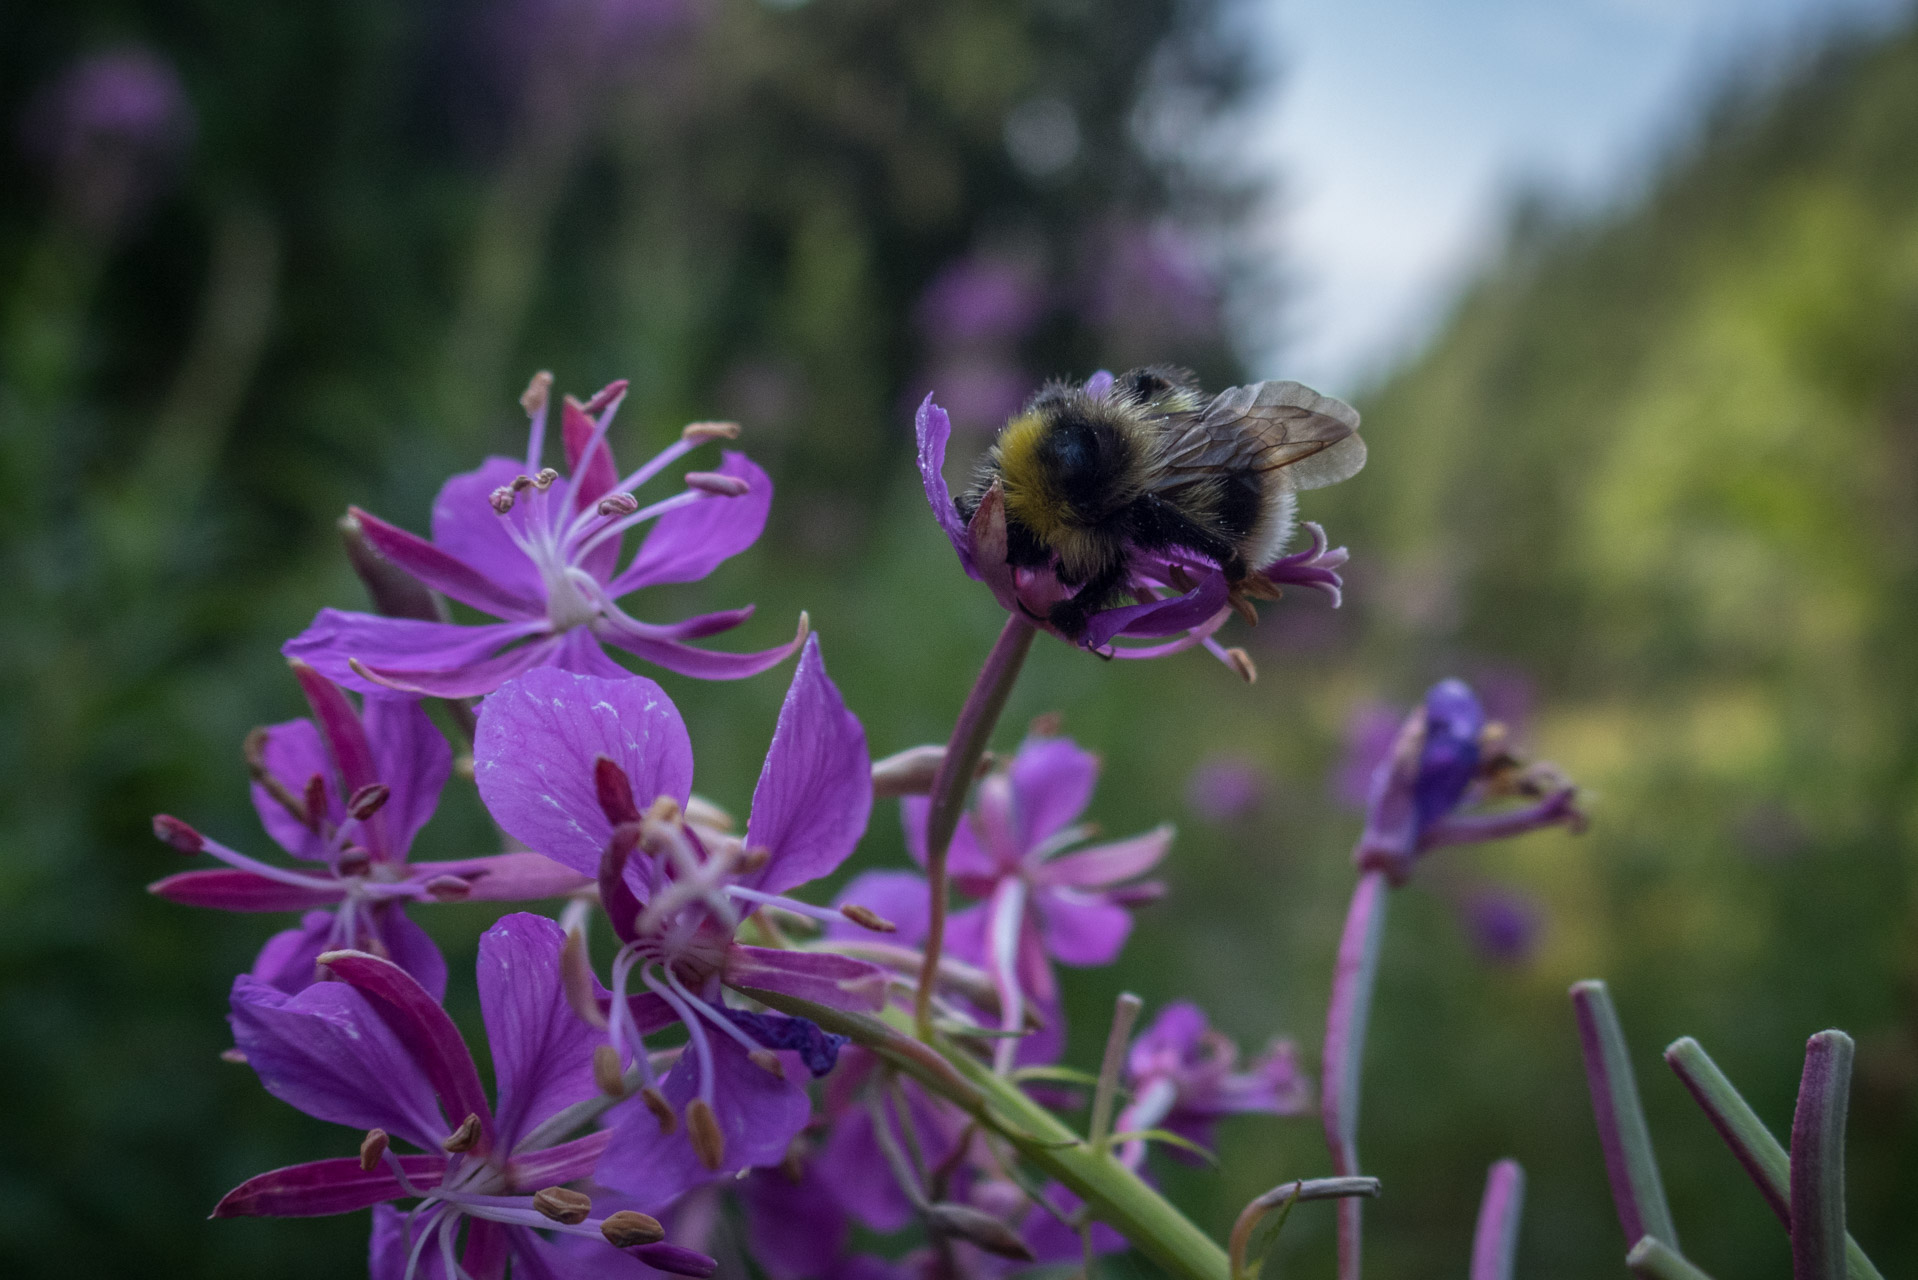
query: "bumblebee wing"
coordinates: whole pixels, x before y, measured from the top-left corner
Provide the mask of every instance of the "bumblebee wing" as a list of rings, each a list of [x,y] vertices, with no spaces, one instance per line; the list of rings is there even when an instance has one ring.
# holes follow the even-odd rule
[[[1358,431],[1360,416],[1349,405],[1292,381],[1268,381],[1225,390],[1200,412],[1166,418],[1160,460],[1164,488],[1179,487],[1221,470],[1284,471],[1286,484],[1295,489],[1314,489],[1347,479],[1363,467],[1367,451]]]

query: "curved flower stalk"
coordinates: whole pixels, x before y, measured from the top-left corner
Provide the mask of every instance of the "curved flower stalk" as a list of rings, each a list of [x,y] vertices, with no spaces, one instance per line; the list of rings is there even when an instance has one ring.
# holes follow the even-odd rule
[[[694,759],[682,720],[659,686],[638,676],[616,681],[544,668],[505,684],[482,705],[474,754],[481,797],[505,831],[569,867],[597,877],[604,907],[621,946],[613,965],[610,997],[586,1011],[592,1018],[603,1003],[605,1080],[616,1090],[619,1071],[636,1071],[640,1096],[620,1108],[601,1180],[643,1198],[698,1175],[778,1163],[808,1116],[806,1093],[786,1078],[780,1052],[793,1050],[815,1075],[831,1069],[839,1042],[800,1020],[732,1009],[721,995],[726,985],[784,992],[843,1009],[880,1009],[887,979],[884,969],[846,956],[751,946],[735,940],[738,928],[762,906],[833,919],[836,913],[786,897],[789,890],[836,869],[863,834],[871,804],[870,764],[863,731],[827,676],[816,638],[808,642],[781,711],[743,837],[687,817]],[[665,1075],[655,1077],[643,1036],[675,1020],[687,1028],[688,1049]]]
[[[1202,1010],[1187,1001],[1170,1004],[1134,1042],[1127,1057],[1126,1074],[1131,1100],[1114,1125],[1120,1136],[1162,1128],[1208,1150],[1213,1144],[1213,1131],[1218,1119],[1235,1114],[1301,1115],[1311,1108],[1311,1084],[1298,1068],[1292,1043],[1276,1039],[1244,1070],[1238,1069],[1238,1047],[1227,1037],[1210,1026]],[[1121,1158],[1135,1167],[1144,1157],[1145,1140],[1136,1137],[1120,1145]]]
[[[1112,964],[1132,930],[1131,908],[1161,896],[1161,883],[1137,880],[1160,862],[1170,847],[1173,830],[1167,825],[1125,840],[1080,847],[1095,829],[1078,821],[1090,802],[1100,769],[1099,759],[1066,737],[1030,736],[1008,763],[979,782],[973,808],[961,816],[949,847],[948,868],[954,884],[978,903],[955,913],[948,922],[947,947],[951,954],[988,972],[995,987],[1002,1030],[1019,1031],[1031,1011],[1043,1019],[1043,1029],[1023,1040],[1001,1040],[998,1067],[1055,1060],[1064,1045],[1064,1027],[1053,960],[1076,968]],[[899,941],[916,942],[924,935],[928,889],[925,880],[910,872],[868,872],[848,885],[840,901],[863,904],[899,924]],[[900,802],[907,847],[915,862],[926,865],[929,798],[908,795]],[[842,938],[851,932],[842,924],[834,929]]]
[[[709,1277],[716,1266],[710,1258],[665,1242],[657,1220],[625,1200],[568,1188],[591,1178],[612,1135],[604,1131],[566,1142],[549,1142],[543,1124],[594,1094],[593,1033],[572,1014],[563,991],[561,929],[546,918],[519,913],[505,917],[481,938],[477,984],[497,1081],[497,1104],[488,1103],[468,1047],[433,996],[394,964],[361,951],[328,952],[324,961],[335,978],[291,996],[244,975],[234,983],[231,1018],[237,1043],[269,1092],[314,1117],[367,1130],[358,1156],[317,1161],[258,1175],[223,1197],[213,1217],[340,1214],[376,1205],[371,1265],[376,1278],[416,1275],[502,1280],[511,1261],[517,1274],[568,1274],[583,1256],[548,1235],[585,1242],[606,1263],[621,1263],[635,1278],[645,1274],[618,1254],[672,1273]],[[393,1138],[419,1147],[417,1155],[393,1151]],[[419,1202],[403,1215],[389,1203],[404,1198]]]
[[[1525,766],[1505,749],[1503,728],[1488,720],[1477,696],[1460,680],[1445,680],[1434,686],[1403,723],[1388,755],[1377,764],[1371,780],[1365,826],[1353,852],[1360,871],[1339,946],[1323,1044],[1321,1117],[1336,1174],[1349,1177],[1359,1173],[1356,1140],[1361,1066],[1389,890],[1407,882],[1418,860],[1436,848],[1512,837],[1552,825],[1582,831],[1585,820],[1576,803],[1576,788],[1550,765]],[[1339,1203],[1339,1280],[1358,1280],[1360,1273],[1360,1201],[1350,1198]],[[1513,798],[1527,802],[1515,808],[1487,808]]]
[[[1003,608],[1064,640],[1110,658],[1156,658],[1200,645],[1249,681],[1257,674],[1244,650],[1223,648],[1213,636],[1235,612],[1234,593],[1219,566],[1198,553],[1134,551],[1130,591],[1136,602],[1094,612],[1083,635],[1075,638],[1060,631],[1047,620],[1050,607],[1072,594],[1051,569],[1016,568],[1008,563],[1003,493],[994,485],[968,523],[960,517],[942,472],[951,430],[950,417],[928,395],[916,414],[918,462],[928,502],[968,576],[987,585]],[[1331,548],[1321,526],[1306,521],[1309,545],[1252,574],[1256,592],[1273,599],[1288,584],[1322,591],[1338,606],[1343,583],[1337,571],[1349,558],[1345,548]],[[1092,378],[1086,386],[1096,397],[1111,387],[1110,374]],[[1250,613],[1241,591],[1239,607]],[[1122,638],[1146,643],[1118,644]]]
[[[526,459],[490,457],[476,470],[450,478],[435,500],[431,542],[354,508],[349,515],[372,548],[429,587],[500,621],[473,625],[325,609],[283,650],[350,688],[458,698],[487,694],[513,676],[543,664],[612,678],[627,674],[603,649],[609,644],[671,671],[704,679],[734,679],[762,672],[796,652],[805,637],[805,620],[791,643],[755,653],[722,653],[684,643],[736,627],[751,617],[752,607],[707,614],[664,625],[640,622],[618,602],[646,586],[697,581],[759,538],[771,503],[771,479],[742,453],[727,451],[717,471],[686,473],[681,492],[643,507],[633,493],[700,444],[737,436],[734,424],[693,423],[675,443],[632,472],[619,474],[606,438],[627,383],[610,383],[584,405],[568,397],[561,410],[568,476],[541,466],[551,377],[541,373],[522,397],[531,421]],[[653,527],[630,562],[620,569],[622,535],[649,521]]]
[[[178,873],[151,884],[148,891],[174,902],[237,911],[307,911],[298,927],[275,935],[263,948],[251,972],[255,978],[291,995],[315,981],[315,963],[321,952],[355,948],[394,960],[439,999],[446,989],[447,967],[435,944],[404,912],[406,902],[468,900],[516,901],[557,896],[585,887],[591,881],[535,853],[517,853],[447,862],[408,863],[411,842],[433,813],[452,764],[448,744],[413,698],[369,696],[358,710],[344,693],[312,668],[296,661],[291,665],[314,715],[257,730],[246,740],[253,801],[264,828],[286,852],[315,866],[310,871],[282,868],[247,857],[166,814],[153,819],[156,835],[182,853],[210,853],[227,867]]]

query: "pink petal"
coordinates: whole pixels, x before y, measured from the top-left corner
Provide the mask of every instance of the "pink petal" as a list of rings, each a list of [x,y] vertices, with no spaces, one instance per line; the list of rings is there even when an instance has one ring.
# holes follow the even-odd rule
[[[773,487],[769,476],[743,453],[726,450],[718,473],[745,481],[749,487],[745,494],[735,498],[710,495],[690,505],[667,512],[656,520],[629,567],[610,583],[608,594],[615,599],[646,586],[704,580],[722,562],[752,546],[763,531],[772,500]]]
[[[961,815],[948,849],[947,862],[948,874],[956,878],[975,879],[985,882],[981,892],[989,892],[990,882],[997,878],[1001,870],[996,860],[987,853],[977,836],[971,813]],[[901,816],[907,852],[922,867],[926,862],[925,835],[931,800],[924,796],[908,796],[901,799]]]
[[[413,883],[424,884],[443,876],[453,876],[467,881],[470,887],[464,898],[475,901],[519,902],[566,896],[590,886],[593,880],[541,854],[528,851],[455,861],[412,863],[410,878]]]
[[[336,916],[330,911],[315,911],[305,914],[299,926],[276,933],[264,944],[249,971],[250,976],[289,995],[296,994],[317,981],[316,958],[328,948]]]
[[[728,946],[721,976],[726,984],[743,989],[760,989],[794,996],[820,1004],[853,1011],[876,1012],[883,1008],[889,976],[885,968],[835,953],[762,948],[735,944]]]
[[[593,763],[602,754],[623,768],[641,808],[664,794],[683,804],[689,796],[693,765],[690,740],[677,710],[656,683],[638,676],[613,681],[542,667],[502,686],[481,705],[474,752],[476,781],[482,798],[495,820],[520,842],[583,875],[597,877],[601,855],[613,830],[598,804]]]
[[[574,1013],[566,999],[558,961],[565,936],[555,921],[525,912],[503,916],[479,941],[478,990],[496,1078],[498,1139],[509,1151],[524,1133],[562,1108],[596,1094],[591,1057],[600,1036]]]
[[[708,1172],[693,1152],[683,1120],[670,1135],[662,1135],[657,1120],[637,1097],[608,1113],[615,1132],[594,1176],[601,1183],[634,1196],[640,1203],[664,1205],[691,1188],[744,1168],[777,1164],[783,1159],[792,1139],[806,1126],[811,1110],[808,1094],[789,1079],[777,1077],[753,1064],[734,1039],[715,1030],[709,1033],[715,1082],[713,1104],[725,1147],[724,1166],[718,1175]],[[660,1089],[675,1112],[681,1113],[698,1092],[700,1068],[694,1053],[688,1050],[661,1080]]]
[[[658,666],[688,677],[717,680],[745,678],[760,673],[782,662],[801,647],[808,635],[804,628],[787,644],[752,653],[733,653],[705,650],[670,640],[657,639],[642,633],[617,616],[603,615],[591,625],[601,639]]]
[[[1132,920],[1129,912],[1097,895],[1070,889],[1054,888],[1035,894],[1046,951],[1061,963],[1077,966],[1099,966],[1111,963],[1117,956],[1131,930]]]
[[[326,891],[287,884],[249,871],[232,868],[220,868],[181,872],[148,885],[148,891],[166,900],[182,904],[233,911],[256,912],[294,911],[337,903],[344,895],[344,886],[336,891]]]
[[[830,873],[849,855],[865,831],[872,803],[871,766],[864,730],[825,671],[817,636],[808,639],[782,707],[754,795],[745,839],[748,848],[764,848],[771,854],[763,869],[747,881],[748,886],[776,894]]]
[[[340,982],[316,983],[291,996],[245,975],[234,980],[230,1015],[236,1043],[269,1093],[316,1118],[364,1130],[379,1127],[422,1148],[433,1149],[451,1130],[436,1102],[432,1083],[409,1047],[362,993]]]
[[[374,1002],[388,1026],[410,1050],[455,1125],[470,1114],[480,1118],[483,1147],[490,1147],[494,1139],[493,1115],[485,1097],[473,1059],[457,1027],[435,999],[413,977],[395,963],[361,952],[331,952],[326,964],[340,982],[351,986]]]
[[[595,433],[597,423],[579,402],[568,395],[562,404],[562,439],[569,472],[577,490],[572,507],[576,512],[603,497],[618,480],[618,472],[610,446],[604,436],[582,469],[582,453]]]
[[[346,817],[328,756],[313,722],[304,718],[266,727],[261,760],[269,773],[303,802],[310,778],[321,776],[326,812],[320,816],[336,828]],[[251,799],[264,827],[276,842],[291,855],[312,861],[328,861],[331,850],[326,838],[297,819],[257,781],[251,785]]]
[[[414,698],[369,695],[362,706],[361,719],[374,756],[374,771],[378,781],[389,787],[389,796],[375,817],[383,823],[387,850],[395,860],[404,859],[416,835],[433,814],[451,770],[452,753],[445,738]]]
[[[1103,610],[1093,615],[1081,643],[1086,648],[1101,649],[1119,635],[1147,638],[1170,636],[1201,626],[1226,607],[1229,588],[1222,573],[1215,571],[1206,576],[1191,590],[1179,596]]]
[[[943,474],[943,465],[951,430],[950,418],[944,410],[936,405],[929,392],[916,413],[917,460],[926,497],[939,526],[950,540],[966,574],[976,580],[982,579],[972,553],[972,537],[957,513]]]
[[[369,1280],[455,1280],[447,1273],[437,1241],[427,1244],[410,1274],[407,1267],[416,1241],[412,1233],[415,1220],[410,1213],[400,1211],[390,1204],[374,1205],[369,1243]]]
[[[487,458],[475,471],[455,475],[442,486],[434,502],[431,521],[433,543],[439,549],[465,563],[492,582],[502,593],[536,603],[524,612],[543,613],[547,590],[535,564],[510,536],[508,526],[527,529],[532,495],[521,494],[513,510],[503,517],[491,506],[490,494],[509,484],[526,469],[523,461],[495,456]],[[566,482],[562,479],[554,488],[561,488]],[[555,499],[549,494],[545,500],[551,504]]]
[[[350,517],[358,522],[367,541],[390,561],[426,585],[459,602],[506,620],[545,613],[545,593],[529,594],[502,583],[425,539],[392,525],[356,507],[349,509]],[[498,521],[500,517],[488,506],[488,514]]]
[[[580,675],[596,676],[608,679],[623,679],[633,674],[610,656],[589,628],[582,626],[570,629],[560,637],[558,647],[546,664]]]
[[[512,1165],[515,1176],[521,1185],[541,1186],[567,1183],[590,1176],[612,1135],[610,1130],[602,1129],[561,1144],[535,1151],[514,1155]]]
[[[316,1216],[351,1212],[407,1195],[388,1166],[382,1165],[370,1173],[362,1170],[357,1155],[304,1163],[257,1175],[230,1191],[213,1210],[212,1218],[251,1216]],[[400,1166],[414,1184],[438,1185],[447,1164],[446,1157],[431,1154],[399,1155]]]
[[[1159,863],[1168,851],[1173,837],[1173,829],[1168,825],[1130,839],[1090,847],[1057,857],[1042,866],[1037,877],[1040,882],[1053,885],[1094,888],[1112,885],[1144,873]]]
[[[452,698],[476,697],[491,693],[501,684],[527,670],[549,662],[561,651],[563,642],[559,637],[538,640],[506,651],[493,657],[446,669],[412,669],[361,664],[359,673],[376,683],[382,691],[392,690],[419,695]]]
[[[360,789],[379,781],[372,750],[357,710],[339,688],[306,663],[295,659],[290,664],[308,702],[323,745],[337,772],[346,795],[351,796]]]
[[[1016,753],[1009,770],[1014,799],[1018,847],[1028,851],[1077,819],[1090,802],[1100,771],[1100,759],[1065,737],[1029,738]]]
[[[393,902],[375,908],[372,915],[373,929],[390,958],[422,987],[436,1003],[444,1001],[448,982],[448,968],[444,957],[437,945],[421,926],[410,918],[401,903]]]
[[[282,646],[283,655],[304,661],[336,684],[363,693],[390,694],[391,690],[373,683],[352,669],[353,659],[372,667],[412,671],[446,671],[462,668],[486,658],[511,642],[547,631],[545,619],[470,626],[322,609],[308,628]]]

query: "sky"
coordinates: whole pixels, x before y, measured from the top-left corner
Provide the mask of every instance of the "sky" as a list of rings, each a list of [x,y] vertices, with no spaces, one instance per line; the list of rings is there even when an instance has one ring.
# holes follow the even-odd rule
[[[1536,184],[1586,204],[1624,199],[1732,68],[1755,57],[1768,66],[1810,47],[1833,22],[1887,22],[1910,10],[1910,0],[1251,0],[1248,16],[1275,84],[1253,111],[1250,164],[1278,177],[1278,193],[1259,233],[1283,263],[1287,285],[1283,315],[1247,318],[1271,337],[1249,356],[1257,374],[1298,378],[1331,393],[1349,395],[1420,344],[1495,238],[1512,191]]]

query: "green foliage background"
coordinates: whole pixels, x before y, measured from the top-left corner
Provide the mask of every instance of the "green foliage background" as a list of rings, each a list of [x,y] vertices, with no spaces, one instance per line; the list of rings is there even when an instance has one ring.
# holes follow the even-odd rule
[[[16,147],[0,159],[0,479],[8,496],[0,661],[0,1259],[23,1273],[350,1275],[364,1254],[363,1222],[204,1223],[219,1193],[258,1169],[349,1150],[351,1137],[266,1099],[245,1069],[222,1064],[224,990],[273,923],[167,907],[141,888],[179,864],[145,830],[158,809],[258,850],[237,750],[246,728],[300,711],[275,651],[322,604],[358,604],[330,525],[349,501],[418,528],[443,476],[516,444],[512,396],[536,366],[576,391],[632,376],[619,444],[633,458],[690,419],[737,412],[779,487],[768,537],[708,582],[647,601],[648,617],[756,600],[761,614],[728,647],[772,644],[805,608],[877,752],[941,738],[999,622],[925,517],[903,413],[927,347],[911,308],[938,268],[974,248],[1011,244],[1067,295],[1112,218],[1173,219],[1230,244],[1243,197],[1141,141],[1140,111],[1227,109],[1244,84],[1214,5],[822,1],[787,11],[734,0],[654,35],[630,63],[597,62],[554,12],[501,38],[459,6],[339,4],[308,12],[203,2],[0,14],[0,113],[10,120],[77,53],[134,40],[177,62],[199,123],[179,178],[142,218],[102,234],[63,216],[57,185]],[[1592,833],[1442,855],[1394,904],[1368,1062],[1362,1151],[1388,1191],[1367,1219],[1375,1275],[1460,1274],[1485,1166],[1515,1155],[1531,1175],[1521,1273],[1603,1277],[1623,1269],[1563,990],[1576,977],[1607,976],[1627,1022],[1687,1253],[1719,1276],[1788,1275],[1784,1237],[1655,1053],[1694,1033],[1783,1133],[1805,1035],[1838,1024],[1860,1039],[1851,1160],[1853,1230],[1889,1275],[1918,1264],[1905,1189],[1918,1180],[1912,864],[1918,758],[1918,36],[1839,46],[1788,79],[1733,91],[1631,207],[1594,216],[1531,207],[1428,350],[1363,398],[1372,465],[1307,505],[1355,555],[1346,609],[1289,599],[1245,636],[1264,674],[1249,691],[1203,657],[1114,665],[1042,643],[1000,735],[1049,710],[1108,761],[1094,816],[1113,833],[1181,820],[1168,901],[1144,913],[1124,963],[1073,982],[1074,1055],[1090,1063],[1112,994],[1197,998],[1245,1042],[1290,1033],[1313,1061],[1356,826],[1323,782],[1352,709],[1377,697],[1405,704],[1436,676],[1530,677],[1539,709],[1526,737],[1591,788]],[[743,807],[784,686],[776,674],[734,686],[664,680],[693,727],[701,791]],[[1233,1126],[1220,1173],[1167,1170],[1180,1203],[1220,1232],[1250,1194],[1326,1164],[1315,1122]],[[1034,375],[1171,356],[1222,382],[1239,371],[1214,331],[1142,353],[1136,335],[1060,306],[1016,353]],[[1494,881],[1538,894],[1548,925],[1528,964],[1494,969],[1473,954],[1457,921],[1463,895]],[[1007,160],[1002,121],[1036,93],[1072,102],[1084,142],[1076,163],[1036,179]],[[1220,755],[1255,761],[1269,784],[1252,818],[1208,826],[1182,800],[1192,766]],[[476,801],[451,790],[422,852],[451,857],[489,839]],[[1287,1227],[1280,1262],[1293,1275],[1329,1270],[1330,1214],[1304,1208]],[[455,906],[430,914],[460,984],[485,912]],[[762,424],[741,408],[740,368],[778,370],[787,397]],[[895,820],[882,804],[858,866],[901,863]]]

